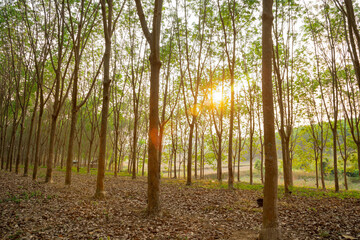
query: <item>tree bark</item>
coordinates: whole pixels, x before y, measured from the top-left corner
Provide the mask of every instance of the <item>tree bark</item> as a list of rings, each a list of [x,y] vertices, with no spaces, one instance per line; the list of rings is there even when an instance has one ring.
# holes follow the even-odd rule
[[[36,96],[35,104],[33,112],[31,119],[30,125],[29,134],[26,146],[25,160],[24,172],[23,176],[25,177],[29,176],[28,175],[29,159],[30,153],[31,142],[33,129],[34,127],[35,118],[37,110],[38,100],[38,93],[37,91]]]
[[[191,185],[192,181],[192,152],[193,138],[193,134],[195,122],[195,116],[193,116],[192,124],[190,124],[189,141],[188,149],[187,160],[187,180],[186,185]]]
[[[197,173],[198,169],[197,168],[198,163],[197,158],[198,140],[198,123],[196,123],[195,130],[195,149],[194,153],[195,157],[194,155],[195,160],[194,163],[195,167],[194,171],[195,175],[195,179],[197,179]]]
[[[18,149],[16,159],[15,169],[15,173],[17,174],[19,173],[19,169],[21,154],[22,143],[24,127],[25,112],[26,110],[25,106],[22,111],[23,111],[21,118],[20,129],[20,133],[18,145]]]
[[[35,180],[37,179],[37,173],[39,162],[40,141],[41,135],[42,118],[43,114],[43,100],[42,93],[40,93],[40,106],[38,120],[37,133],[35,151],[34,167],[33,172],[32,179]]]
[[[152,33],[149,32],[140,0],[135,0],[136,4],[137,12],[139,16],[143,32],[150,46],[151,51],[149,60],[150,60],[151,69],[150,84],[150,92],[149,123],[148,160],[148,206],[147,210],[150,215],[157,215],[160,211],[160,194],[159,163],[159,86],[159,80],[161,64],[160,57],[160,43],[161,21],[162,6],[163,2],[162,0],[155,0],[154,9]]]
[[[96,190],[95,197],[101,199],[105,197],[104,185],[105,169],[106,141],[107,125],[108,121],[107,121],[109,109],[110,93],[110,69],[111,47],[111,40],[113,24],[113,19],[112,21],[113,13],[113,0],[101,0],[101,6],[103,23],[105,39],[104,68],[103,89],[103,101],[101,119],[100,142],[99,148],[98,167]],[[106,2],[108,6],[108,10],[106,7]]]
[[[272,87],[272,23],[273,19],[272,10],[273,0],[263,0],[262,29],[262,89],[264,124],[264,135],[265,157],[265,176],[264,195],[263,218],[263,223],[260,235],[260,240],[274,240],[281,239],[278,220],[277,196],[278,176],[277,156],[276,149],[274,118],[274,112]]]

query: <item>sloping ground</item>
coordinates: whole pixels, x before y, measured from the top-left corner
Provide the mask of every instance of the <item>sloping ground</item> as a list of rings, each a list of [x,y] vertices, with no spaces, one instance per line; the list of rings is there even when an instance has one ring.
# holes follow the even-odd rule
[[[261,226],[262,209],[256,207],[256,199],[261,196],[261,191],[251,190],[239,190],[231,191],[223,189],[214,189],[202,188],[198,186],[188,187],[174,180],[163,180],[161,188],[162,213],[160,217],[150,218],[145,215],[147,186],[145,178],[135,180],[125,177],[119,177],[107,176],[106,182],[107,200],[99,201],[92,198],[95,188],[96,176],[79,175],[73,174],[73,184],[70,188],[64,186],[64,174],[56,171],[54,179],[55,183],[50,185],[38,182],[0,170],[0,238],[7,239],[254,239]],[[280,198],[279,207],[281,226],[284,239],[350,239],[360,239],[360,201],[356,199],[318,198],[294,196],[288,198]]]

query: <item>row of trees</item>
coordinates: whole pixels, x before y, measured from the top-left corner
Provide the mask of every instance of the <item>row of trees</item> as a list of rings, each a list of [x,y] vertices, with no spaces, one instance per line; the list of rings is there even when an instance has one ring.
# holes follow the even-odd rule
[[[33,166],[32,177],[36,180],[39,165],[46,165],[46,182],[51,182],[54,166],[66,167],[65,184],[71,184],[71,167],[76,162],[77,167],[98,168],[97,197],[104,197],[103,181],[105,168],[113,171],[115,176],[126,167],[134,178],[141,172],[143,176],[148,163],[149,194],[153,200],[151,211],[157,211],[160,169],[167,168],[171,177],[186,176],[189,186],[193,177],[204,177],[206,164],[214,164],[217,168],[217,179],[223,179],[222,165],[227,162],[229,188],[233,185],[235,172],[239,175],[240,160],[246,156],[250,165],[250,183],[253,184],[253,161],[257,153],[261,161],[261,181],[264,181],[263,172],[266,135],[262,97],[264,86],[260,86],[261,58],[264,51],[261,42],[259,1],[216,0],[153,2],[139,1],[51,0],[29,1],[4,1],[0,7],[1,42],[0,55],[0,149],[1,167],[19,173],[23,163],[25,176],[29,174],[29,166]],[[274,90],[275,125],[279,136],[286,194],[293,183],[293,162],[301,157],[294,153],[300,142],[295,128],[304,124],[308,129],[307,141],[312,144],[313,158],[316,173],[324,189],[324,153],[328,138],[332,140],[333,171],[335,179],[335,190],[339,192],[338,159],[342,157],[346,182],[346,164],[349,157],[360,150],[359,105],[360,72],[359,57],[360,35],[357,27],[359,7],[351,1],[326,0],[310,3],[277,0],[273,6],[274,18],[272,30],[272,67]]]

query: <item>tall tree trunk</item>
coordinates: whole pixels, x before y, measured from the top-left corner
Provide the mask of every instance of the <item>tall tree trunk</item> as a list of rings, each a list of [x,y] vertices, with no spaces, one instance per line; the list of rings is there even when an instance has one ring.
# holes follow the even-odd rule
[[[8,124],[5,124],[5,125],[2,138],[2,145],[0,146],[1,150],[1,169],[4,169],[5,159],[5,155],[6,143],[7,143],[6,139]]]
[[[92,138],[89,143],[88,156],[87,172],[89,175],[90,171],[90,167],[92,156],[92,149],[93,143]]]
[[[195,174],[195,179],[197,179],[197,170],[198,172],[197,167],[198,163],[197,162],[197,151],[198,135],[198,123],[196,123],[195,130],[195,153],[194,151],[195,159],[194,163],[195,165],[195,170],[194,168]]]
[[[132,163],[133,161],[132,170],[132,179],[135,179],[136,177],[136,165],[137,153],[136,155],[137,147],[137,137],[138,119],[138,110],[136,105],[135,114],[135,119],[133,133],[133,138],[132,155]]]
[[[250,144],[249,149],[250,147],[249,151],[250,159],[250,185],[254,184],[253,183],[253,135],[254,134],[250,133]]]
[[[145,172],[145,162],[146,156],[147,148],[145,145],[143,155],[142,171],[142,176],[144,176]]]
[[[148,210],[150,214],[157,214],[160,209],[160,179],[160,174],[158,170],[159,164],[158,157],[159,137],[158,133],[159,121],[158,117],[159,115],[159,79],[161,64],[159,53],[159,46],[157,43],[156,49],[152,50],[150,57],[151,68],[150,89],[150,97],[149,128],[149,135],[148,158]],[[161,4],[155,6],[155,8],[162,6],[162,1],[160,0]],[[158,17],[162,18],[161,17],[161,12],[160,12]],[[160,35],[160,29],[158,29],[159,33]]]
[[[348,190],[347,173],[346,175],[347,168],[346,170],[347,166],[347,156],[345,156],[344,163],[344,181],[345,189]]]
[[[176,150],[173,146],[174,159],[173,162],[174,160],[173,166],[174,164],[174,177],[176,180],[177,176],[177,170],[176,166],[177,162],[176,164],[177,155]]]
[[[23,135],[24,127],[25,112],[25,108],[24,107],[23,112],[24,112],[21,117],[20,129],[20,133],[18,147],[17,155],[16,159],[15,172],[17,174],[19,173],[19,169],[21,153]]]
[[[165,125],[161,122],[159,124],[159,152],[158,150],[159,155],[158,160],[159,158],[159,174],[160,172],[159,176],[161,179],[161,167],[162,159],[163,143],[163,134]]]
[[[14,115],[14,117],[10,139],[8,151],[7,162],[6,160],[6,165],[5,169],[10,171],[11,173],[12,169],[12,155],[14,147],[15,141],[15,137],[17,126],[16,122],[16,118]]]
[[[289,194],[290,190],[289,191],[290,183],[290,163],[289,164],[287,149],[288,151],[286,140],[284,134],[283,135],[281,138],[282,148],[283,167],[284,183],[285,194]]]
[[[97,177],[96,190],[95,197],[100,199],[105,197],[104,185],[105,169],[106,141],[107,125],[108,121],[107,121],[109,109],[110,93],[110,69],[111,47],[111,39],[113,28],[113,19],[112,21],[113,13],[113,1],[111,0],[107,1],[101,0],[101,4],[103,23],[105,39],[104,67],[103,88],[103,102],[101,119],[100,142],[99,148],[98,169]],[[108,5],[108,8],[105,6]]]
[[[53,113],[51,120],[51,124],[50,133],[49,138],[50,136],[49,151],[47,161],[47,168],[45,180],[46,183],[51,183],[53,182],[52,178],[53,158],[54,149],[55,137],[56,128],[57,120],[57,114]],[[54,108],[56,108],[58,104],[54,104]]]
[[[220,183],[222,180],[222,139],[223,138],[219,137],[218,149],[217,164],[217,178]]]
[[[139,16],[143,32],[150,46],[151,51],[150,56],[151,73],[150,80],[150,96],[149,119],[148,164],[148,206],[147,210],[150,215],[157,215],[160,211],[160,187],[159,170],[159,156],[158,152],[159,146],[159,80],[161,64],[160,57],[160,43],[161,21],[162,6],[163,2],[162,0],[155,0],[154,7],[153,23],[152,32],[149,31],[145,18],[140,0],[135,0],[138,16]]]
[[[316,154],[315,159],[315,166],[316,170],[315,168],[316,172],[316,187],[318,190],[319,186],[318,171],[318,157]],[[315,147],[314,150],[315,151],[316,151]]]
[[[201,139],[201,148],[200,152],[201,150],[200,165],[200,179],[203,179],[204,177],[204,132],[202,132]]]
[[[29,135],[27,141],[25,153],[24,168],[24,172],[23,176],[26,177],[28,176],[28,172],[29,162],[30,151],[32,135],[35,119],[36,114],[37,110],[38,100],[38,92],[36,97],[35,104],[29,128]]]
[[[115,151],[115,162],[114,173],[114,177],[118,176],[117,175],[118,163],[118,130],[116,126],[115,133],[115,139],[113,151]]]
[[[239,126],[239,142],[238,155],[238,159],[237,174],[237,179],[239,183],[240,181],[240,167],[241,159],[242,141],[241,134],[240,123]],[[240,122],[240,119],[239,120]]]
[[[172,145],[173,162],[174,168],[174,179],[178,178],[177,177],[177,170],[176,166],[177,162],[176,164],[177,156],[177,140],[174,133],[173,125],[173,121],[171,121],[171,129]],[[174,121],[176,121],[175,124],[175,132],[177,132],[177,120]]]
[[[261,146],[260,154],[261,160],[260,165],[261,163],[260,170],[261,174],[260,179],[261,177],[261,183],[264,184],[263,167],[264,162],[263,153],[263,144],[261,140],[260,148]]]
[[[325,175],[324,171],[323,156],[323,149],[320,149],[320,166],[321,164],[320,169],[321,177],[322,189],[325,190],[326,188],[325,184],[325,180],[324,175]]]
[[[192,123],[191,125],[190,123],[189,141],[188,148],[187,165],[187,180],[186,185],[191,185],[192,181],[192,161],[192,152],[193,138],[193,134],[195,123],[195,116],[193,116]]]
[[[337,128],[336,119],[335,121],[333,131],[333,144],[334,144],[333,148],[333,152],[334,170],[334,174],[335,188],[335,192],[339,192],[339,184],[338,175],[337,158]]]
[[[79,128],[79,133],[77,134],[80,134],[78,144],[78,149],[77,164],[77,170],[78,174],[80,172],[81,162],[81,145],[82,141],[83,127],[81,122],[80,130]],[[82,118],[81,121],[82,122]]]
[[[235,111],[234,106],[235,97],[234,92],[234,77],[233,72],[232,70],[230,83],[231,87],[231,98],[230,117],[229,136],[228,155],[228,188],[231,189],[233,188],[233,184],[234,180],[232,164],[233,156],[233,140],[234,112]],[[252,174],[252,169],[251,172]]]
[[[274,112],[272,86],[272,23],[273,19],[272,10],[273,0],[263,0],[262,29],[262,50],[263,48],[262,57],[262,96],[263,106],[264,128],[265,163],[265,175],[264,196],[263,219],[263,223],[260,235],[260,240],[274,240],[281,239],[278,220],[277,196],[278,178],[277,156],[276,149],[274,117]]]
[[[73,162],[73,151],[76,127],[77,115],[76,102],[77,101],[73,99],[78,97],[74,95],[74,89],[73,92],[72,101],[71,120],[70,125],[69,142],[68,147],[66,164],[66,168],[65,185],[71,185],[72,168]],[[72,83],[75,84],[75,83],[76,82]]]
[[[286,139],[285,143],[286,147],[286,152],[287,158],[286,156],[287,164],[287,169],[288,175],[287,173],[288,179],[289,186],[293,186],[292,168],[292,159],[290,153],[290,139],[291,135],[289,135]]]
[[[43,98],[44,97],[40,96],[40,106],[38,120],[37,132],[35,150],[34,166],[32,178],[34,180],[38,179],[37,178],[37,172],[39,164],[39,157],[40,147],[41,131],[42,119],[44,106],[43,105]],[[41,93],[40,93],[41,95],[43,94]]]

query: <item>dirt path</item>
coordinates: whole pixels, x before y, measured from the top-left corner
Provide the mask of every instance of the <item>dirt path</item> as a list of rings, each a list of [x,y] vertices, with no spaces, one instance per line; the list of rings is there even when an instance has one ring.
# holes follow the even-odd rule
[[[161,188],[162,214],[155,218],[148,218],[145,213],[147,184],[144,177],[135,181],[125,177],[117,177],[107,176],[106,183],[107,199],[103,201],[97,201],[92,198],[95,188],[96,176],[78,175],[74,173],[73,180],[74,185],[69,188],[63,185],[64,177],[63,172],[56,172],[54,178],[55,184],[50,185],[33,181],[4,171],[0,171],[0,238],[5,239],[244,239],[239,236],[249,236],[250,239],[257,234],[261,226],[262,209],[256,207],[256,199],[261,196],[261,191],[213,189],[198,187],[196,183],[191,187],[185,187],[183,183],[172,180],[163,180]],[[360,201],[356,199],[349,199],[343,200],[332,198],[317,199],[294,196],[288,199],[282,198],[279,202],[280,220],[284,239],[339,239],[343,235],[347,235],[360,238]]]

